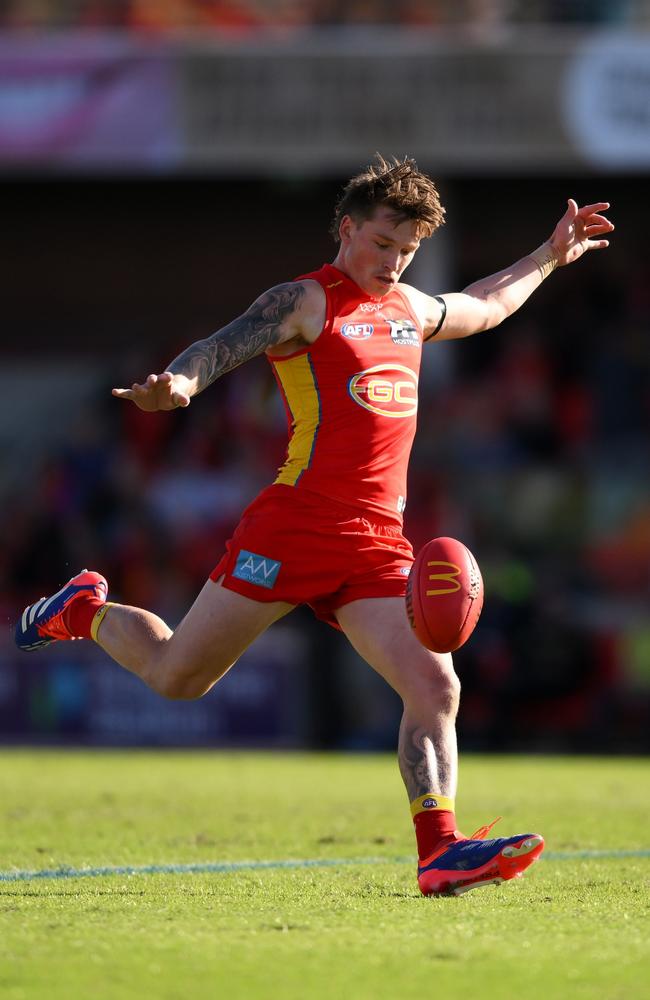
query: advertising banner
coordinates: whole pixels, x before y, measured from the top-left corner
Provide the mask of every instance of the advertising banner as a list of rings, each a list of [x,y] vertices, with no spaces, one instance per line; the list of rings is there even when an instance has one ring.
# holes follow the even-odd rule
[[[39,663],[25,660],[25,654],[17,651],[9,634],[0,636],[0,743],[27,741],[55,744],[77,743],[101,746],[260,746],[293,747],[305,745],[309,738],[308,676],[305,664],[310,651],[302,633],[288,621],[262,636],[241,658],[235,669],[228,673],[208,695],[194,701],[171,701],[161,698],[130,673],[116,667],[92,642],[57,643]]]
[[[556,44],[485,46],[432,35],[417,37],[394,34],[349,39],[344,46],[327,35],[302,46],[230,50],[214,42],[185,52],[180,76],[188,162],[192,167],[225,169],[244,166],[251,171],[338,172],[366,159],[376,149],[412,154],[437,171],[543,170],[551,166],[574,166],[578,158],[559,113],[561,85],[568,54]]]
[[[562,110],[569,130],[584,157],[597,166],[609,169],[636,169],[650,167],[650,36],[602,32],[588,37],[575,49],[567,75]]]
[[[172,172],[185,171],[229,175],[337,175],[367,160],[376,149],[417,156],[428,169],[450,173],[542,173],[578,170],[586,165],[623,171],[650,167],[650,36],[610,31],[572,31],[516,32],[491,41],[452,33],[370,29],[362,31],[308,31],[297,36],[256,33],[237,37],[213,35],[206,39],[144,40],[125,35],[0,36],[0,169]]]
[[[174,63],[160,47],[152,48],[122,37],[69,35],[41,37],[2,35],[0,39],[0,163],[3,168],[27,166],[71,168],[169,170],[174,168],[179,158],[179,134],[174,107]]]

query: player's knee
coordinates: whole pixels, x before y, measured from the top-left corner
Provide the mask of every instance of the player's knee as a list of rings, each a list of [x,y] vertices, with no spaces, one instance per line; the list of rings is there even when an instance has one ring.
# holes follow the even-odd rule
[[[445,672],[439,684],[439,697],[447,714],[456,714],[459,706],[461,686],[459,679],[453,668],[449,672]]]
[[[460,682],[456,674],[452,671],[433,675],[428,686],[428,702],[431,708],[444,715],[455,715],[458,710],[460,698]]]
[[[169,700],[195,700],[206,694],[220,674],[207,670],[203,664],[196,664],[186,661],[169,660],[159,665],[153,685],[158,693]]]
[[[411,706],[418,706],[427,712],[447,714],[456,714],[460,698],[460,681],[453,668],[452,658],[449,654],[439,655],[434,653],[428,661],[412,674],[408,684],[405,700]]]
[[[160,694],[164,697],[170,700],[182,700],[184,701],[195,700],[203,696],[211,687],[204,682],[198,682],[195,678],[179,676],[175,676],[166,679],[160,684],[158,689]]]

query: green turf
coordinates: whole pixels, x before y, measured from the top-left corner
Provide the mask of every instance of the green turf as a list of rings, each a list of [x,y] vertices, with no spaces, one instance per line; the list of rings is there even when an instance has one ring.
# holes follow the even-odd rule
[[[0,871],[292,859],[360,859],[358,864],[318,868],[243,870],[229,873],[130,875],[0,882],[0,996],[5,1000],[171,1000],[176,998],[389,1000],[414,997],[555,1000],[639,1000],[650,995],[650,858],[641,856],[587,858],[562,856],[583,851],[649,851],[650,764],[646,761],[554,758],[467,758],[462,761],[458,819],[468,832],[501,813],[503,834],[537,829],[546,835],[548,856],[520,880],[453,899],[422,899],[414,881],[412,829],[395,763],[390,757],[188,753],[107,753],[3,751],[0,755]]]

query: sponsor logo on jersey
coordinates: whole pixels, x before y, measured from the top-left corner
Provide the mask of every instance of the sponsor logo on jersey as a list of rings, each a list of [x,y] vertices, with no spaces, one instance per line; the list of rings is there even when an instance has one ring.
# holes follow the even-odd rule
[[[358,339],[365,339],[371,336],[374,331],[374,326],[371,324],[364,324],[346,323],[341,328],[341,334],[347,338]]]
[[[242,549],[239,553],[232,576],[252,584],[271,589],[275,584],[281,564],[279,561]]]
[[[420,343],[416,326],[411,321],[402,319],[400,320],[393,320],[387,319],[390,326],[390,334],[391,338],[396,345],[403,346],[413,346],[418,347]]]
[[[380,312],[383,304],[379,302],[366,302],[360,304],[358,308],[362,311],[370,313],[376,312]]]
[[[348,390],[353,400],[367,410],[387,417],[402,418],[413,416],[417,411],[417,393],[418,381],[416,373],[403,365],[377,365],[353,376],[348,383]]]

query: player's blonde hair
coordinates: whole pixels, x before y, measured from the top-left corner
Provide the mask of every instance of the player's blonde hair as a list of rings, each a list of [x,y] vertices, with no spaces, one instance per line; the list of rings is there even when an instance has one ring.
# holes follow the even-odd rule
[[[388,161],[378,152],[374,162],[347,183],[337,203],[330,231],[336,241],[340,241],[339,230],[341,221],[345,215],[350,215],[356,222],[371,218],[376,208],[383,205],[393,210],[399,221],[412,220],[416,222],[419,239],[428,238],[444,221],[445,208],[441,205],[437,189],[430,177],[420,171],[415,160],[409,157],[400,160],[395,157]]]

